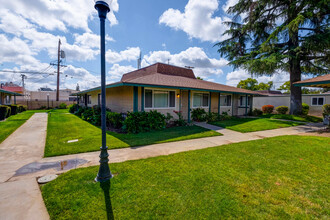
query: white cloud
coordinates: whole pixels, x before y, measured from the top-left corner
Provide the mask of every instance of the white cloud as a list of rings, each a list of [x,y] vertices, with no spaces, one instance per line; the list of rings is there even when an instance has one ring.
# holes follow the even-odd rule
[[[67,26],[70,27],[82,29],[89,32],[88,22],[93,16],[97,16],[97,12],[94,8],[94,1],[90,1],[72,0],[69,1],[65,0],[36,0],[30,1],[22,0],[8,1],[2,0],[0,1],[2,8],[6,8],[11,11],[23,17],[33,23],[48,30],[53,30],[68,31]],[[108,16],[111,25],[117,24],[118,22],[113,12],[118,12],[119,8],[117,0],[114,0],[110,7],[111,7],[111,11]]]
[[[74,34],[75,40],[75,44],[76,44],[82,47],[92,48],[96,48],[99,49],[100,47],[100,36],[92,33],[85,33],[81,35],[77,34]],[[106,41],[113,41],[115,40],[108,35],[106,35],[105,38]]]
[[[228,0],[222,7],[223,11],[226,12],[229,8],[233,6],[239,2],[239,0]]]
[[[133,71],[137,69],[130,65],[128,66],[122,66],[118,64],[114,64],[110,69],[108,73],[109,78],[111,82],[120,80],[123,74]]]
[[[190,66],[194,67],[194,73],[198,76],[205,78],[208,78],[212,76],[221,74],[223,73],[221,69],[223,67],[227,64],[227,60],[221,59],[209,58],[202,48],[196,47],[191,47],[186,50],[176,54],[172,54],[168,51],[155,51],[151,52],[143,57],[142,66],[150,65],[157,62],[168,63],[168,59],[170,64],[183,67],[186,66]]]
[[[214,42],[222,40],[226,37],[222,35],[226,28],[222,21],[229,20],[228,18],[214,17],[214,13],[218,10],[219,5],[217,0],[189,0],[189,1],[185,8],[184,12],[180,12],[179,10],[171,8],[167,10],[163,13],[159,19],[159,23],[168,26],[177,30],[181,30],[187,33],[191,37],[200,39],[203,41],[209,41]]]
[[[138,47],[128,47],[127,49],[119,52],[113,51],[109,49],[110,50],[106,51],[106,61],[109,63],[115,63],[123,61],[128,61],[137,60],[140,54],[140,48]]]
[[[277,72],[279,73],[276,73],[272,76],[253,76],[253,78],[257,80],[259,84],[261,82],[266,83],[270,81],[273,81],[274,85],[272,89],[276,89],[281,86],[285,82],[290,80],[289,73],[281,72]],[[248,78],[251,78],[251,74],[246,71],[242,69],[238,69],[227,74],[226,79],[227,80],[226,84],[232,86],[236,87],[240,80],[244,80]]]

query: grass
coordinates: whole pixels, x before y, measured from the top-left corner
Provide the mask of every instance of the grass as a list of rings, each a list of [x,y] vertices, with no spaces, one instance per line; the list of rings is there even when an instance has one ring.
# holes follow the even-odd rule
[[[300,125],[305,123],[301,123],[292,121],[286,121],[274,120],[266,118],[233,118],[229,120],[220,121],[216,122],[211,122],[211,124],[222,127],[232,130],[244,133],[257,131],[268,130],[287,127]]]
[[[279,119],[291,120],[305,122],[313,122],[315,123],[324,121],[323,120],[323,119],[319,117],[309,115],[305,116],[294,115],[280,114],[268,114],[266,115],[260,116],[264,118]]]
[[[51,219],[104,219],[113,217],[117,219],[223,219],[231,218],[258,219],[328,219],[330,212],[328,197],[330,193],[329,166],[330,139],[323,137],[295,136],[283,136],[279,137],[233,144],[217,147],[134,161],[130,161],[109,165],[115,175],[110,184],[102,184],[93,182],[99,167],[92,167],[73,170],[61,175],[55,180],[41,187],[43,197]]]
[[[52,112],[48,120],[47,137],[44,157],[81,153],[85,152],[98,151],[101,145],[101,132],[100,128],[96,127],[74,115],[70,114],[62,114],[66,112],[62,110],[57,110]],[[107,146],[111,149],[121,148],[169,142],[206,137],[222,135],[219,133],[196,126],[191,126],[187,127],[175,127],[169,128],[159,131],[135,134],[120,134],[112,132],[107,132]],[[78,139],[78,142],[68,143],[66,141]]]
[[[0,121],[0,143],[1,143],[11,134],[18,128],[28,120],[36,111],[24,111],[24,112],[11,116],[4,121]]]

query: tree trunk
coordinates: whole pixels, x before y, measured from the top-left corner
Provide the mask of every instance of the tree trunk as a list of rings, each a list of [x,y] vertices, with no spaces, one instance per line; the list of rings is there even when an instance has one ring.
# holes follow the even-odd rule
[[[299,47],[299,38],[298,29],[296,30],[289,30],[289,39],[288,43],[289,49],[289,61],[290,83],[290,88],[291,92],[290,97],[290,114],[293,115],[300,115],[302,112],[302,96],[301,87],[293,86],[293,83],[301,80],[300,55],[296,52],[297,47]],[[296,15],[297,13],[296,8],[294,5],[290,4],[288,6],[288,19],[290,23]]]
[[[300,115],[302,111],[302,96],[301,87],[294,86],[293,83],[301,80],[301,73],[300,64],[299,60],[295,59],[293,59],[290,63],[290,88],[291,92],[290,97],[290,114],[293,115]]]

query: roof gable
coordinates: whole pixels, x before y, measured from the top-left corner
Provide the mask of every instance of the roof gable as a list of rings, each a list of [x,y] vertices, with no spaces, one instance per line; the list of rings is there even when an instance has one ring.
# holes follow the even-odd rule
[[[188,78],[196,79],[195,75],[191,69],[184,68],[166,64],[160,63],[156,63],[156,64],[140,69],[127,73],[123,75],[121,80],[122,82],[126,82],[132,80],[142,77],[149,76],[147,75],[161,74],[175,76],[187,77]]]

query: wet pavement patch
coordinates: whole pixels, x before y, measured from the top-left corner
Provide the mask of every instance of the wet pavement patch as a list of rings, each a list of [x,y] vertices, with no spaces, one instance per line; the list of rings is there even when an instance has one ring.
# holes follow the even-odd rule
[[[75,168],[80,165],[87,163],[89,161],[82,159],[71,159],[67,160],[52,162],[45,162],[41,163],[39,162],[35,162],[25,165],[17,170],[16,171],[14,176],[24,175],[26,174],[38,172],[44,170],[51,169],[55,169],[59,171],[64,170],[68,170],[74,168]]]

